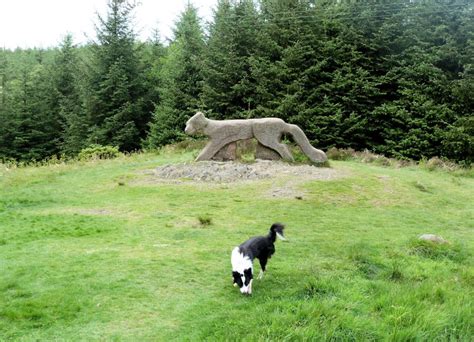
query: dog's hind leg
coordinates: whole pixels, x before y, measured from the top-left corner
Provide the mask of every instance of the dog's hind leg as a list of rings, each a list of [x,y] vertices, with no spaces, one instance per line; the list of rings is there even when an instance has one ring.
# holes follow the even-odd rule
[[[266,266],[268,259],[267,257],[261,257],[260,259],[259,257],[260,266],[261,264],[261,269],[258,276],[258,279],[262,279],[264,275],[265,269],[266,271]]]

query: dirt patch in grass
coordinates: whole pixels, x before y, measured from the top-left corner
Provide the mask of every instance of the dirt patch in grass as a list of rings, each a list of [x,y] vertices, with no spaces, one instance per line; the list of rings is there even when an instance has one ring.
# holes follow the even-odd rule
[[[206,184],[210,185],[217,184],[239,184],[262,180],[273,180],[272,185],[270,190],[265,194],[269,197],[284,198],[291,198],[304,199],[305,192],[299,189],[299,185],[308,181],[315,180],[328,181],[346,176],[347,172],[330,168],[324,168],[311,165],[299,165],[291,164],[280,161],[274,161],[258,160],[252,163],[206,161],[167,165],[143,172],[147,175],[145,180],[146,184],[155,183],[188,184]]]
[[[111,215],[112,213],[112,211],[107,209],[81,209],[77,211],[79,212],[78,213],[82,215],[100,215],[98,216],[105,215]]]

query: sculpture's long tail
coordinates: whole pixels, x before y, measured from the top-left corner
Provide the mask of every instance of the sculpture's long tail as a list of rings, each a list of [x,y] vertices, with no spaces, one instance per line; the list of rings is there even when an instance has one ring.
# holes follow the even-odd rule
[[[325,153],[321,150],[314,148],[310,143],[304,132],[296,125],[288,124],[287,127],[287,133],[291,134],[296,143],[299,145],[302,150],[309,158],[313,162],[317,163],[321,163],[327,161],[327,157]]]

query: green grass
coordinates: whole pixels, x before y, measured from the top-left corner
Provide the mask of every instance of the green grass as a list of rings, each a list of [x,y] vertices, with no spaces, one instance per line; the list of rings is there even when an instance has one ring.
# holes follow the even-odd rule
[[[306,192],[303,200],[267,198],[266,194],[272,181],[218,186],[176,185],[150,182],[143,171],[165,164],[191,161],[195,152],[164,151],[160,154],[141,154],[106,160],[8,169],[0,166],[0,340],[177,340],[273,340],[343,341],[358,340],[422,341],[473,340],[474,271],[473,267],[474,179],[447,172],[431,171],[413,166],[405,168],[389,168],[352,161],[331,161],[331,166],[346,173],[348,177],[327,181],[314,181],[302,185]],[[272,222],[286,222],[288,243],[277,243],[275,256],[270,260],[266,278],[254,282],[254,295],[244,297],[231,285],[230,254],[232,248],[250,236],[264,234]],[[450,241],[451,245],[437,246],[420,242],[415,238],[424,233],[438,234]]]

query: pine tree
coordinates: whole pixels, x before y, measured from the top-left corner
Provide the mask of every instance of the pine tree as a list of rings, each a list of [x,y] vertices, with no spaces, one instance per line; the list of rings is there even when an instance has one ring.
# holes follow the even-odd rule
[[[135,35],[132,26],[131,15],[135,5],[125,0],[109,0],[107,18],[98,17],[100,23],[96,28],[98,41],[93,46],[93,62],[89,86],[91,98],[88,104],[89,120],[91,127],[89,142],[94,143],[117,146],[122,150],[129,151],[139,148],[141,141],[145,136],[149,115],[144,108],[143,96],[145,92],[142,81],[143,76],[140,72],[140,61],[136,50]]]
[[[66,35],[61,44],[54,63],[55,79],[55,86],[58,98],[58,110],[60,114],[62,127],[62,142],[61,151],[66,154],[71,155],[77,154],[80,150],[86,146],[88,131],[88,126],[85,108],[81,94],[82,88],[80,62],[76,52],[76,48],[73,43],[73,39],[71,35]]]
[[[61,137],[61,129],[59,113],[54,111],[56,99],[51,67],[43,64],[37,64],[31,69],[26,65],[22,67],[21,75],[19,79],[12,83],[12,99],[13,106],[11,106],[14,128],[9,157],[19,160],[41,160],[50,156],[59,154]]]
[[[189,4],[181,15],[174,31],[175,38],[168,48],[168,53],[164,59],[160,84],[160,104],[156,107],[150,127],[148,146],[158,146],[179,140],[183,137],[184,126],[187,119],[201,108],[200,97],[202,90],[202,55],[204,48],[203,34],[196,8]]]
[[[7,102],[7,80],[8,74],[7,67],[6,49],[0,49],[0,123],[0,159],[9,156],[11,149],[11,143],[13,139],[14,126],[10,109]]]
[[[234,118],[253,117],[256,104],[256,83],[252,76],[251,69],[253,56],[258,53],[260,24],[258,13],[254,1],[250,0],[235,1],[227,0],[219,0],[213,21],[210,27],[210,34],[204,58],[205,61],[203,71],[205,81],[202,98],[206,108],[212,112],[215,118]]]
[[[160,90],[162,83],[162,73],[164,60],[167,50],[161,41],[161,38],[158,30],[154,29],[151,38],[142,46],[140,55],[142,68],[144,88],[146,91],[144,95],[144,110],[148,113],[153,113],[156,107],[161,102]],[[146,146],[146,141],[143,142]]]
[[[311,1],[290,0],[286,1],[266,0],[262,1],[263,33],[259,40],[264,43],[260,55],[253,60],[252,72],[257,82],[257,96],[259,100],[258,111],[263,116],[275,116],[299,125],[306,133],[308,137],[315,145],[326,148],[328,144],[332,144],[337,134],[330,132],[327,128],[333,129],[337,126],[341,116],[336,104],[328,102],[324,93],[326,84],[333,81],[331,73],[338,68],[337,62],[328,55],[324,49],[333,47],[325,44],[328,39],[324,36],[321,15],[316,9]]]
[[[0,52],[0,108],[3,108],[6,104],[6,92],[7,92],[6,88],[7,78],[7,64],[6,53],[5,49],[1,49]]]
[[[454,121],[449,124],[443,133],[442,142],[442,151],[444,156],[453,160],[460,161],[468,165],[474,164],[474,60],[474,4],[470,3],[461,12],[460,22],[455,22],[456,33],[451,41],[456,41],[456,48],[453,52],[460,62],[454,65],[460,64],[462,70],[455,79],[452,80],[451,87],[453,95],[451,102],[453,102],[453,109],[455,113]]]
[[[427,158],[446,155],[459,160],[466,159],[460,151],[472,150],[472,145],[461,127],[469,127],[469,123],[458,114],[465,112],[465,106],[457,107],[455,94],[461,82],[457,81],[464,68],[465,63],[463,50],[468,39],[461,31],[463,25],[462,21],[465,17],[459,7],[446,7],[444,3],[432,2],[408,3],[400,8],[397,13],[385,20],[375,38],[381,43],[385,70],[385,74],[380,77],[381,88],[385,90],[384,102],[374,109],[369,118],[368,129],[374,138],[372,148],[377,152],[402,157],[418,159],[423,157]]]

